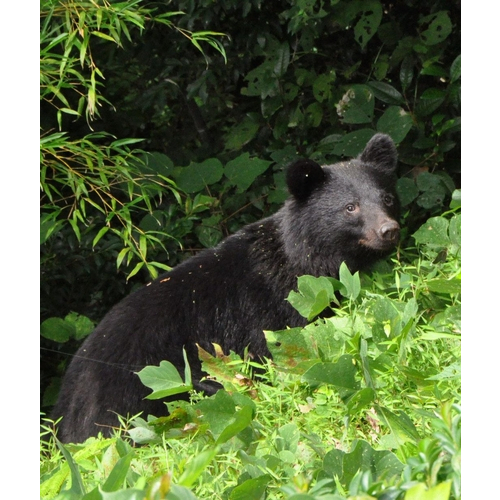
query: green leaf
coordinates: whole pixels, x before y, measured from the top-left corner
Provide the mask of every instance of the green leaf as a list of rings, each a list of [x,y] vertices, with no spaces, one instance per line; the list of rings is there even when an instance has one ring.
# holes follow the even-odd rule
[[[298,292],[292,290],[287,298],[288,302],[304,317],[310,321],[321,313],[335,299],[334,288],[331,279],[326,277],[315,277],[305,275],[298,278],[297,284]]]
[[[401,143],[410,130],[413,124],[412,116],[402,108],[398,106],[391,106],[386,109],[384,113],[377,122],[377,131],[390,135],[396,144]]]
[[[382,11],[382,6],[378,0],[363,0],[362,5],[363,9],[361,17],[354,28],[354,35],[356,40],[361,47],[364,49],[367,43],[376,33],[381,21],[383,12]]]
[[[321,103],[321,102],[326,101],[332,96],[332,85],[336,78],[335,72],[328,72],[330,73],[321,74],[314,80],[313,87],[313,94],[316,100]]]
[[[458,55],[453,62],[450,67],[450,82],[452,83],[458,80],[461,76],[461,55]]]
[[[95,326],[93,322],[87,317],[79,314],[75,312],[70,312],[63,320],[68,324],[73,325],[75,329],[74,338],[80,340],[88,336],[93,330]]]
[[[339,279],[342,284],[345,288],[345,290],[339,290],[343,295],[351,300],[355,300],[359,295],[361,288],[359,272],[352,274],[345,263],[346,262],[342,262],[339,269]]]
[[[356,392],[351,396],[347,399],[346,404],[348,411],[350,415],[354,415],[360,412],[364,408],[371,405],[375,399],[375,392],[371,387],[366,387]]]
[[[403,90],[406,90],[410,85],[413,79],[414,62],[412,57],[406,56],[403,60],[401,65],[400,72],[400,81],[402,85]]]
[[[418,244],[424,244],[436,247],[446,247],[450,245],[450,240],[448,234],[449,221],[443,217],[432,217],[417,230],[413,235],[413,237]]]
[[[449,280],[445,279],[437,279],[426,280],[426,285],[429,290],[437,293],[452,294],[457,294],[461,292],[461,279],[453,279]]]
[[[239,150],[246,144],[252,140],[258,132],[260,125],[258,121],[252,117],[246,117],[243,121],[235,126],[230,128],[229,132],[225,136],[225,146],[226,150],[231,151]]]
[[[240,192],[246,191],[257,177],[263,173],[268,169],[272,162],[250,157],[249,153],[243,153],[233,160],[229,161],[224,168],[224,174],[228,179],[231,184],[236,186]]]
[[[429,88],[431,89],[426,89],[420,97],[415,108],[415,114],[421,117],[427,116],[433,112],[444,102],[446,97],[446,93],[439,89],[433,88]]]
[[[369,471],[373,476],[374,481],[382,477],[386,480],[390,480],[390,478],[399,476],[405,467],[396,456],[395,454],[387,450],[374,450],[365,440],[356,440],[353,445],[352,451],[347,453],[337,449],[333,449],[326,454],[323,460],[323,469],[329,477],[336,477],[343,484],[349,484],[359,471]]]
[[[182,168],[176,179],[178,187],[188,193],[193,193],[201,191],[206,187],[217,182],[222,178],[224,171],[222,164],[217,158],[210,158],[201,163],[192,163],[188,166]]]
[[[337,363],[325,362],[317,363],[307,370],[302,377],[303,381],[314,387],[324,384],[332,385],[338,388],[356,390],[359,385],[355,378],[357,371],[353,356],[345,354],[341,356]]]
[[[450,496],[452,480],[448,480],[434,486],[428,489],[426,483],[419,483],[407,490],[407,491],[404,497],[405,500],[449,500]]]
[[[122,488],[129,471],[131,461],[134,456],[134,452],[131,451],[119,459],[111,471],[105,482],[102,486],[102,491],[107,492],[111,492],[116,491]]]
[[[254,478],[248,479],[234,488],[229,495],[229,500],[260,500],[264,495],[267,485],[272,481],[272,476],[265,474]]]
[[[369,85],[373,90],[376,98],[380,100],[385,103],[390,104],[399,105],[406,103],[401,93],[392,86],[386,83],[382,82],[370,81]]]
[[[203,420],[209,424],[211,432],[216,440],[221,439],[221,442],[229,439],[248,426],[252,420],[253,410],[250,404],[246,404],[237,412],[235,398],[223,390],[219,390],[215,395],[201,401],[194,407],[203,413]]]
[[[404,466],[399,460],[394,453],[386,450],[375,451],[365,440],[358,440],[350,453],[346,453],[343,458],[343,470],[345,483],[349,484],[358,471],[371,471],[376,479],[382,476],[387,480],[400,475],[403,470]]]
[[[253,410],[251,406],[245,406],[232,415],[232,420],[224,429],[220,434],[216,440],[216,444],[219,445],[224,443],[248,427],[252,421],[253,417]]]
[[[95,247],[96,245],[104,235],[108,232],[110,228],[107,226],[103,226],[93,240],[92,245],[92,247]]]
[[[303,372],[302,368],[305,364],[307,370],[310,366],[309,361],[315,360],[316,355],[309,340],[304,336],[302,328],[298,327],[285,330],[277,331],[264,331],[266,338],[268,348],[272,355],[275,362],[281,366],[284,366],[295,371]]]
[[[62,343],[67,342],[70,338],[74,338],[76,334],[76,329],[74,325],[68,322],[61,318],[53,317],[47,319],[41,324],[40,331],[41,336],[48,339],[58,342]]]
[[[274,56],[275,62],[273,72],[276,77],[281,77],[285,74],[289,64],[290,60],[290,51],[289,44],[286,42],[280,45],[278,49],[275,58]]]
[[[211,248],[221,241],[223,237],[223,233],[219,227],[222,217],[219,215],[214,215],[208,218],[203,219],[201,226],[197,226],[195,229],[195,232],[201,244],[206,248]]]
[[[375,101],[373,92],[368,85],[353,85],[347,90],[342,99],[337,105],[337,112],[344,123],[354,124],[369,123],[371,122],[373,118]]]
[[[182,486],[189,487],[193,485],[194,483],[214,458],[218,451],[218,447],[214,448],[210,448],[194,455],[188,463],[177,483]]]
[[[382,418],[385,424],[389,427],[400,443],[410,441],[415,443],[419,441],[420,437],[413,423],[408,416],[402,411],[396,414],[383,407],[376,405],[377,414]]]
[[[55,441],[59,449],[68,463],[71,473],[71,486],[69,492],[77,496],[76,499],[85,494],[85,489],[81,475],[77,464],[70,453],[62,443],[55,437]]]
[[[402,206],[404,207],[408,205],[417,198],[419,194],[419,190],[414,180],[407,177],[399,178],[396,184],[396,190],[397,194]]]
[[[167,361],[161,361],[159,366],[147,366],[137,373],[142,383],[154,391],[145,398],[148,399],[160,399],[169,396],[182,393],[187,392],[193,389],[192,384],[185,383],[181,378],[177,369],[173,364]]]
[[[337,156],[355,157],[363,151],[366,145],[376,132],[371,129],[361,129],[344,135],[340,141],[334,146],[333,153]]]
[[[424,31],[420,32],[420,37],[425,45],[434,45],[443,41],[452,33],[452,24],[447,12],[445,11],[439,11],[438,13],[432,14],[421,19],[418,21],[422,28],[426,28]]]

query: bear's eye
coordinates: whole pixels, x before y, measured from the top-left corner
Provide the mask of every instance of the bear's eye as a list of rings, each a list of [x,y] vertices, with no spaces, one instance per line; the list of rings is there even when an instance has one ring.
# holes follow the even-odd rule
[[[394,196],[390,194],[385,194],[383,197],[383,199],[384,203],[388,206],[392,206],[394,202]]]
[[[356,210],[356,206],[353,204],[347,204],[345,208],[347,212],[351,212],[351,213],[355,211]]]

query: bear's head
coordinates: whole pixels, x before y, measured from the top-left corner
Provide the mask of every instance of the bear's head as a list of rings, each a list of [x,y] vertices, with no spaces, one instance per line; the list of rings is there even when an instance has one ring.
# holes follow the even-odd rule
[[[395,248],[399,240],[400,227],[397,221],[399,217],[399,203],[395,192],[397,160],[396,148],[391,138],[384,134],[375,134],[358,158],[331,165],[322,166],[312,160],[302,159],[295,162],[287,170],[287,183],[291,196],[285,205],[284,225],[285,249],[290,256],[304,264],[310,274],[326,273],[336,275],[341,262],[345,260],[352,272],[366,267]]]

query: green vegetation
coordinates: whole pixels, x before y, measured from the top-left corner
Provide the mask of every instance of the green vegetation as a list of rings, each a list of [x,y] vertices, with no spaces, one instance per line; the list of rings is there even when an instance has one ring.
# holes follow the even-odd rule
[[[431,218],[414,236],[419,248],[406,249],[391,269],[386,262],[372,274],[359,276],[343,268],[341,279],[301,277],[297,291],[288,298],[305,317],[324,312],[337,289],[344,298],[332,317],[320,318],[305,327],[266,333],[274,361],[263,367],[230,353],[219,352],[216,358],[200,351],[206,371],[223,383],[225,389],[210,397],[192,393],[191,402],[168,403],[171,416],[125,421],[122,434],[112,439],[90,439],[80,445],[43,444],[42,498],[106,498],[114,491],[117,498],[253,498],[257,499],[426,498],[435,500],[460,498],[460,246],[460,216],[451,212],[448,217]],[[189,371],[182,377],[165,361],[160,367],[148,367],[138,374],[152,390],[152,397],[164,397],[190,388]],[[259,368],[252,382],[248,373]],[[131,441],[144,446],[132,448]]]
[[[437,0],[416,2],[290,0],[286,2],[178,0],[167,3],[43,0],[41,4],[41,412],[50,410],[69,357],[111,306],[133,289],[201,248],[213,246],[229,233],[276,210],[286,197],[283,168],[297,155],[328,164],[358,154],[375,131],[387,132],[398,144],[401,172],[397,190],[403,206],[401,244],[396,255],[367,275],[352,275],[345,268],[339,279],[302,277],[288,300],[312,323],[305,328],[266,333],[274,360],[263,367],[229,353],[200,353],[207,371],[223,383],[224,390],[209,398],[191,392],[191,402],[170,403],[170,418],[126,421],[114,439],[91,439],[80,445],[61,445],[52,438],[41,442],[41,499],[205,499],[315,499],[360,498],[441,500],[460,498],[460,20],[459,4]],[[159,395],[189,390],[189,373],[179,375],[163,365]],[[53,425],[44,418],[46,439]],[[328,310],[341,297],[331,318]]]

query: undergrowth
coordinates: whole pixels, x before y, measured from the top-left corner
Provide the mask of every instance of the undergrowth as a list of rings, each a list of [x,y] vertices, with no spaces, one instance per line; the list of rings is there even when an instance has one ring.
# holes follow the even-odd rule
[[[85,443],[63,445],[54,437],[54,423],[46,418],[41,441],[41,499],[107,499],[120,500],[143,499],[326,499],[416,499],[443,500],[460,498],[461,409],[460,380],[460,216],[453,210],[443,216],[430,218],[413,236],[415,246],[401,251],[389,262],[382,263],[369,275],[351,274],[344,265],[339,279],[299,277],[297,292],[292,292],[287,300],[311,322],[305,327],[265,333],[273,359],[263,365],[217,349],[215,358],[200,350],[205,370],[225,387],[211,398],[191,391],[191,401],[169,403],[170,417],[139,416],[124,422],[113,438],[89,438]],[[169,378],[167,364],[155,367],[157,378],[164,378],[163,389],[179,383]],[[189,370],[181,384],[190,388]],[[153,394],[162,389],[152,385]]]

